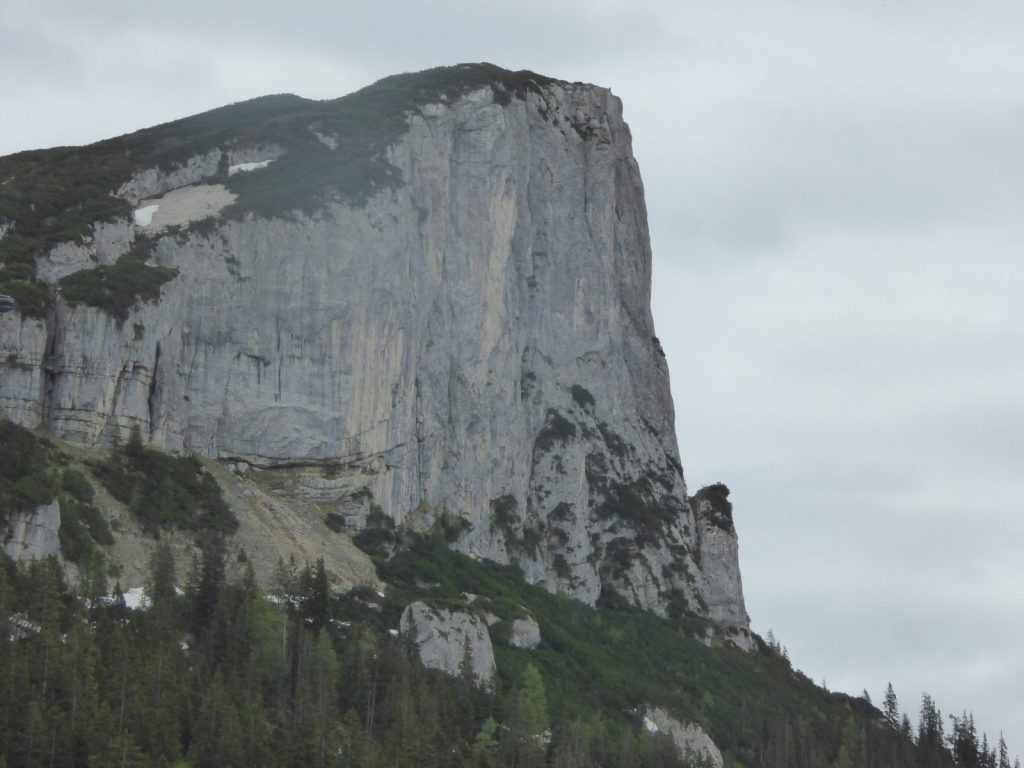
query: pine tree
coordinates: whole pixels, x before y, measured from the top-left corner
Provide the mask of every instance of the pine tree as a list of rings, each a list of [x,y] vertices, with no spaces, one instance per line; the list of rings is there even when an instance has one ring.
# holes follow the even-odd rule
[[[303,592],[303,606],[306,619],[317,635],[327,622],[329,615],[330,590],[323,558],[319,557],[311,573],[307,567],[308,582]]]
[[[1000,735],[998,744],[997,763],[997,768],[1010,768],[1010,765],[1008,755],[1008,751],[1004,736],[1001,732]]]
[[[203,546],[199,576],[192,599],[192,632],[197,637],[202,637],[203,633],[211,624],[214,617],[221,590],[225,583],[226,557],[224,538],[216,536],[205,542]]]
[[[972,714],[964,712],[962,717],[950,716],[953,725],[950,744],[956,768],[981,768],[981,762],[979,758],[979,748],[976,730]]]
[[[312,660],[313,728],[315,736],[316,759],[315,766],[325,766],[328,761],[328,755],[337,752],[334,724],[339,714],[334,689],[338,672],[338,662],[330,640],[325,633],[317,637]]]
[[[238,714],[219,671],[217,671],[205,691],[197,719],[193,725],[195,734],[189,753],[189,760],[198,768],[226,768],[233,767],[244,768],[246,764],[242,729]]]
[[[900,725],[900,721],[898,709],[898,702],[891,681],[885,690],[883,701],[883,714],[887,723],[892,730],[897,730]]]
[[[982,742],[979,754],[979,765],[983,768],[996,768],[996,754],[995,749],[990,749],[987,737],[987,733],[983,733]]]
[[[943,722],[941,712],[936,708],[933,699],[925,692],[922,696],[921,710],[918,733],[918,743],[922,764],[926,768],[940,768],[946,763],[947,757],[943,728]]]
[[[471,751],[472,765],[476,768],[493,768],[497,763],[497,755],[498,743],[495,738],[498,729],[498,725],[494,718],[489,716],[482,725],[474,740]]]
[[[548,728],[548,712],[546,696],[542,677],[538,669],[532,662],[528,662],[524,675],[524,683],[520,693],[524,706],[524,711],[526,725],[531,735],[541,734]]]
[[[149,575],[146,587],[146,592],[153,608],[158,609],[176,600],[177,594],[175,590],[176,568],[173,552],[166,540],[161,540],[157,545],[149,561]]]
[[[906,713],[903,713],[901,718],[899,731],[902,739],[908,743],[914,743],[914,735],[912,726],[909,717]]]

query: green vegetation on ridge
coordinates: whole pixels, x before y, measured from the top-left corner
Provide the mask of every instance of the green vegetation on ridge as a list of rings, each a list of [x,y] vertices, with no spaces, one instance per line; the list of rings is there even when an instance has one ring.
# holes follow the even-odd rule
[[[225,501],[220,487],[211,473],[206,472],[199,460],[190,456],[174,456],[143,446],[137,429],[126,446],[112,448],[109,456],[99,459],[74,460],[70,452],[49,439],[4,419],[0,419],[0,536],[4,535],[10,512],[30,511],[56,500],[60,503],[59,541],[61,554],[68,561],[82,565],[101,555],[96,545],[108,546],[114,543],[110,525],[96,504],[96,489],[100,484],[116,499],[125,504],[147,533],[158,536],[161,530],[172,528],[204,535],[233,533],[239,524]]]
[[[151,302],[159,299],[162,285],[177,276],[179,270],[167,267],[151,266],[145,263],[155,243],[151,238],[140,237],[136,239],[130,252],[111,265],[103,265],[69,274],[59,281],[62,295],[70,304],[85,304],[99,308],[122,322],[127,319],[129,311],[138,302]]]
[[[528,72],[512,72],[488,63],[439,68],[388,77],[349,95],[327,101],[314,101],[287,94],[256,98],[83,147],[65,147],[28,151],[0,158],[0,222],[14,222],[14,229],[0,240],[0,263],[25,262],[58,243],[87,237],[93,223],[127,217],[131,211],[128,203],[112,194],[138,171],[153,167],[168,171],[192,157],[213,151],[279,145],[288,153],[260,172],[227,177],[225,166],[211,180],[221,181],[239,195],[233,214],[283,215],[295,209],[312,214],[328,199],[340,199],[356,205],[381,188],[401,182],[383,156],[384,151],[406,128],[406,115],[425,102],[451,101],[478,87],[494,86],[502,103],[553,80]],[[333,138],[339,145],[334,151],[315,137],[314,130]]]
[[[142,445],[137,427],[124,449],[114,446],[109,459],[96,465],[94,471],[103,485],[114,498],[126,504],[147,533],[158,535],[163,528],[174,528],[195,532],[229,534],[237,530],[238,522],[225,501],[218,483],[211,474],[205,471],[200,461],[192,456],[173,456]]]
[[[7,521],[8,514],[12,511],[33,508],[51,502],[56,495],[56,469],[54,465],[54,451],[52,444],[36,436],[33,432],[0,417],[0,532]]]
[[[693,616],[678,620],[662,619],[612,598],[595,608],[525,583],[519,569],[477,562],[449,550],[438,540],[425,540],[382,565],[381,575],[392,587],[379,618],[364,612],[363,619],[394,625],[403,606],[416,599],[452,604],[464,603],[463,593],[482,595],[483,606],[507,623],[525,609],[540,623],[543,642],[534,652],[498,644],[495,648],[498,669],[504,686],[521,685],[527,664],[534,663],[543,674],[552,718],[561,722],[599,718],[626,727],[646,705],[660,705],[702,724],[734,765],[826,766],[837,755],[847,723],[869,724],[877,711],[862,700],[823,691],[791,666],[783,656],[761,643],[752,654],[732,648],[709,648],[700,643],[706,624]],[[768,757],[764,734],[773,742],[789,739],[791,747],[787,764]],[[430,589],[417,589],[416,583],[438,584]]]
[[[407,116],[425,102],[449,102],[476,88],[492,86],[497,102],[506,104],[553,80],[527,71],[513,72],[487,63],[446,67],[389,77],[351,94],[333,100],[315,101],[288,94],[260,97],[86,146],[27,151],[0,158],[0,224],[13,226],[0,240],[0,291],[13,296],[23,314],[43,318],[49,299],[45,286],[35,279],[35,259],[60,243],[88,238],[95,223],[130,217],[131,205],[113,194],[137,172],[154,167],[169,171],[196,156],[221,151],[219,170],[203,181],[223,183],[239,198],[220,215],[225,218],[240,218],[249,213],[264,217],[290,217],[295,211],[314,216],[330,200],[359,206],[377,191],[402,184],[401,173],[386,160],[386,149],[405,131]],[[69,301],[94,305],[123,320],[134,303],[158,298],[160,285],[175,276],[171,270],[148,266],[135,250],[112,266],[100,266],[74,274],[61,281],[61,291]],[[260,172],[228,175],[227,151],[278,146],[286,153]],[[334,141],[336,148],[328,147],[316,134]],[[192,227],[202,232],[207,224],[196,222]]]

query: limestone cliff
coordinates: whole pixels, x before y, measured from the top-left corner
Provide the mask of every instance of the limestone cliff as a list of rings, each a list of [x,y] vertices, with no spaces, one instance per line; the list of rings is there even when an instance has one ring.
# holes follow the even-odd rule
[[[55,207],[57,217],[95,205],[106,213],[71,242],[45,242],[15,203],[0,211],[5,227],[0,246],[18,236],[31,246],[36,273],[0,283],[22,309],[0,314],[0,405],[10,419],[85,445],[125,439],[134,425],[153,446],[174,452],[190,451],[276,477],[279,491],[314,500],[357,530],[384,519],[419,532],[442,521],[456,548],[477,557],[519,564],[530,580],[591,603],[612,592],[661,614],[693,611],[747,636],[734,530],[687,493],[677,447],[668,372],[650,313],[651,257],[642,185],[620,101],[604,88],[474,65],[393,78],[332,103],[280,97],[237,105],[79,151],[106,169],[104,197]],[[37,166],[65,158],[43,152],[0,160],[14,187]],[[192,154],[171,163],[160,151],[185,144]],[[132,278],[131,302],[115,304],[124,275]],[[23,298],[35,290],[46,298],[30,312]],[[155,159],[134,165],[125,156]]]

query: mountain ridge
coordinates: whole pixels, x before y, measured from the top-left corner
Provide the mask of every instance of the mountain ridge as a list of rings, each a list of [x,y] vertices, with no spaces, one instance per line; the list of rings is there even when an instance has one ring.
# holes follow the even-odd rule
[[[444,517],[460,528],[453,545],[465,553],[522,566],[530,579],[592,603],[608,588],[660,613],[706,612],[709,602],[732,641],[749,645],[733,532],[689,502],[677,449],[668,374],[650,315],[650,254],[642,185],[618,99],[602,88],[475,64],[395,76],[329,103],[286,100],[284,118],[225,129],[220,117],[263,111],[267,102],[250,102],[139,132],[155,147],[146,158],[175,157],[175,164],[138,168],[128,180],[106,169],[117,191],[118,215],[89,225],[90,238],[67,239],[67,230],[35,212],[23,223],[18,173],[0,209],[10,225],[0,244],[6,273],[46,292],[44,312],[7,313],[0,335],[4,358],[0,403],[15,421],[85,445],[126,440],[133,427],[155,448],[198,453],[238,467],[297,467],[290,490],[333,510],[353,532],[374,524],[377,509],[392,523],[421,531]],[[79,163],[99,168],[127,139],[82,149]],[[57,187],[50,203],[82,219],[81,190]],[[17,250],[33,239],[62,239],[49,250]],[[49,172],[40,165],[26,179],[43,180]],[[49,223],[58,235],[32,233]]]
[[[97,144],[0,158],[0,294],[0,394],[2,449],[0,504],[6,536],[0,587],[1,649],[28,678],[39,648],[61,655],[55,675],[78,669],[78,648],[97,657],[106,677],[121,674],[119,705],[129,724],[115,735],[121,761],[144,753],[209,765],[262,763],[279,730],[309,751],[309,764],[328,764],[358,741],[368,765],[395,764],[436,741],[441,765],[453,755],[491,766],[500,747],[533,763],[752,766],[953,765],[933,710],[916,744],[889,701],[883,714],[866,699],[826,692],[790,666],[783,647],[749,632],[729,490],[720,482],[689,494],[679,458],[667,369],[650,313],[651,257],[643,189],[620,102],[606,89],[478,64],[390,77],[337,101],[314,102],[287,95],[233,105]],[[163,737],[126,705],[125,648],[141,659],[152,645],[173,669],[190,671],[198,715],[181,699],[162,712]],[[31,759],[39,721],[62,756],[70,753],[62,706],[46,682],[29,687],[35,721],[0,698],[12,743]],[[225,758],[208,724],[245,722],[265,728]],[[119,589],[103,598],[106,576],[151,592],[153,613],[128,614]],[[379,673],[382,703],[427,722],[408,754],[409,721],[398,718],[372,731]],[[217,119],[265,111],[268,104],[284,106],[279,121],[224,127]],[[127,140],[138,136],[157,142],[138,164],[124,155]],[[183,596],[174,593],[174,558],[195,563]],[[319,725],[307,722],[313,696],[308,669],[319,675]],[[952,746],[960,750],[974,727],[955,718]],[[343,682],[338,703],[323,695],[324,681]],[[117,685],[97,695],[114,712]],[[57,639],[69,625],[77,634],[73,649]],[[96,173],[85,187],[70,184],[79,173]],[[252,691],[273,692],[252,711]],[[606,756],[587,762],[579,745]]]

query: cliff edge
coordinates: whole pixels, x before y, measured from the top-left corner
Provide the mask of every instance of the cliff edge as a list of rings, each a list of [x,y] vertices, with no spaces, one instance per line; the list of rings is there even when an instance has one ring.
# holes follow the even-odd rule
[[[313,501],[351,531],[376,531],[386,547],[394,531],[444,527],[453,547],[472,556],[519,565],[530,581],[590,603],[615,595],[662,615],[697,614],[711,619],[742,647],[750,643],[730,509],[720,491],[688,496],[678,452],[668,371],[650,313],[651,254],[642,184],[620,102],[608,89],[484,65],[464,65],[387,79],[349,96],[325,103],[284,96],[253,100],[88,147],[46,150],[0,158],[0,289],[15,305],[0,315],[0,405],[9,419],[85,446],[124,440],[135,426],[151,447],[212,457],[235,470],[274,478],[276,491]]]

